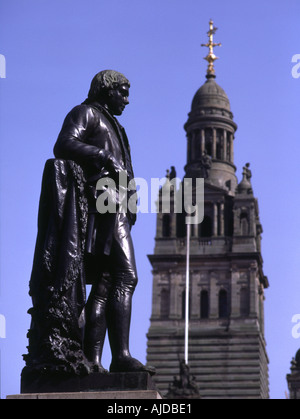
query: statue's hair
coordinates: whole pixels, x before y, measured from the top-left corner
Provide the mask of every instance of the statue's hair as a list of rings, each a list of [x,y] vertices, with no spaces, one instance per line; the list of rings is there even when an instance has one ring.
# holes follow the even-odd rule
[[[126,77],[122,74],[113,70],[105,70],[100,72],[93,78],[88,96],[88,100],[91,101],[96,100],[106,95],[110,89],[114,89],[123,84],[128,85],[130,88],[130,83]]]

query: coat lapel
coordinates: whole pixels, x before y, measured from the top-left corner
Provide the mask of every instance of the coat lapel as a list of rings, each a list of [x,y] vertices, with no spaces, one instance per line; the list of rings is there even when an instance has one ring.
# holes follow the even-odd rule
[[[119,139],[122,150],[124,161],[126,160],[126,151],[129,156],[130,162],[131,164],[131,150],[126,132],[124,128],[113,115],[110,114],[109,111],[98,103],[95,102],[90,105],[92,106],[105,115],[106,119],[107,118],[114,128],[117,135]],[[132,164],[131,166],[132,173],[133,173]]]

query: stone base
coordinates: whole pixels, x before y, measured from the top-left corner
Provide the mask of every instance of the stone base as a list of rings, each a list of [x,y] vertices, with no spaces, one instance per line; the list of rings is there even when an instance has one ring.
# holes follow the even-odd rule
[[[72,400],[76,399],[83,400],[95,399],[102,400],[155,400],[163,399],[158,392],[154,390],[141,390],[139,391],[114,391],[92,392],[85,392],[57,393],[40,393],[26,394],[7,396],[7,400],[44,400],[61,399]]]
[[[131,373],[115,373],[103,374],[95,373],[84,376],[78,376],[68,375],[61,373],[43,373],[29,371],[24,368],[21,378],[21,395],[11,396],[7,398],[22,399],[58,399],[62,398],[73,399],[87,399],[91,398],[102,399],[132,399],[136,398],[145,399],[153,399],[161,398],[149,373],[145,372]]]

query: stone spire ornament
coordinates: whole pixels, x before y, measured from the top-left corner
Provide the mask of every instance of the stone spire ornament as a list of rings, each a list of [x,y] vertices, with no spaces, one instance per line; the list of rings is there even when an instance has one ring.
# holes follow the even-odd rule
[[[207,47],[209,48],[209,52],[207,56],[203,58],[208,62],[207,76],[206,74],[207,79],[208,78],[212,77],[216,78],[215,74],[214,63],[218,58],[214,53],[214,47],[218,46],[222,46],[222,44],[220,43],[214,43],[214,39],[213,38],[218,28],[214,27],[213,21],[211,19],[209,23],[210,29],[207,33],[209,38],[209,42],[206,44],[201,44],[202,47]]]

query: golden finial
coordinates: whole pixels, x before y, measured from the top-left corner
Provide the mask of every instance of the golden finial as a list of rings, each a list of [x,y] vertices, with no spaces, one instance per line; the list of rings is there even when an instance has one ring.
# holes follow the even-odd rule
[[[204,58],[207,62],[208,60],[207,78],[211,77],[215,77],[214,61],[218,59],[218,58],[214,53],[213,48],[217,46],[221,46],[223,44],[219,43],[214,43],[213,38],[213,37],[216,32],[218,28],[214,27],[213,22],[214,21],[210,20],[209,25],[210,25],[210,29],[207,33],[209,38],[209,42],[206,44],[201,44],[202,47],[208,47],[209,51],[208,55]]]

